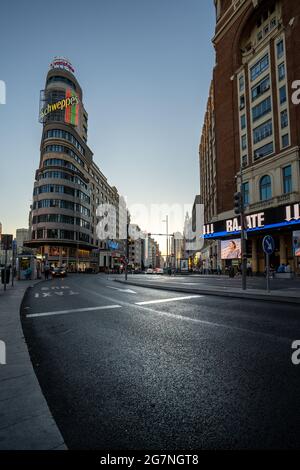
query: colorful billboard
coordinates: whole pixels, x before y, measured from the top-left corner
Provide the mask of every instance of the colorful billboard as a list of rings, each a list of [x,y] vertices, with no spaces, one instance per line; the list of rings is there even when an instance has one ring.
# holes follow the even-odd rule
[[[64,122],[76,126],[78,125],[79,107],[79,99],[77,95],[73,90],[68,88],[65,92],[59,93],[59,95],[57,91],[52,90],[41,92],[40,109],[39,122],[44,123],[49,120]]]
[[[300,257],[300,231],[294,231],[293,234],[293,242],[294,256],[299,257]]]
[[[242,259],[241,258],[241,240],[239,239],[235,239],[231,240],[221,241],[221,259],[226,260]]]

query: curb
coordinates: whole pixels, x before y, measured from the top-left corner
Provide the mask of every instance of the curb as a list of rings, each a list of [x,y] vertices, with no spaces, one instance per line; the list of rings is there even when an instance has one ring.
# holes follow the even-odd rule
[[[300,297],[281,296],[272,293],[268,294],[267,293],[261,294],[256,292],[252,294],[250,291],[242,292],[226,291],[214,290],[202,288],[193,289],[185,287],[178,287],[158,285],[159,284],[152,285],[130,281],[115,279],[113,281],[120,283],[140,287],[176,292],[194,294],[198,295],[198,294],[215,296],[224,297],[255,300],[273,302],[287,303],[294,304],[300,304]]]

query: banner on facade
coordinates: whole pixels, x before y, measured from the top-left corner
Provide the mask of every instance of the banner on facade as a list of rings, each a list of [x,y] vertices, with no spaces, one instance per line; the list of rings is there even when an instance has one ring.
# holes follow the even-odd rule
[[[221,259],[224,260],[228,260],[241,259],[241,240],[239,239],[235,239],[231,240],[221,241]]]
[[[294,256],[299,257],[300,257],[300,231],[294,231],[293,234],[293,242]]]

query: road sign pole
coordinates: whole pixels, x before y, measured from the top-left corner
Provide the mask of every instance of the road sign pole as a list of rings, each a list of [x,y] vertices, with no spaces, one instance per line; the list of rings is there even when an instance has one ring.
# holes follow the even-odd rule
[[[267,288],[267,292],[270,292],[270,255],[274,253],[275,249],[275,244],[274,239],[270,236],[268,235],[264,237],[263,242],[263,250],[266,256],[266,270]]]
[[[267,291],[269,294],[270,290],[270,255],[268,254],[266,254],[266,263],[267,267],[266,271],[267,279]]]
[[[5,256],[4,271],[4,291],[6,291],[6,285],[7,283],[6,281],[7,277],[6,279],[7,273],[7,249],[5,249]]]

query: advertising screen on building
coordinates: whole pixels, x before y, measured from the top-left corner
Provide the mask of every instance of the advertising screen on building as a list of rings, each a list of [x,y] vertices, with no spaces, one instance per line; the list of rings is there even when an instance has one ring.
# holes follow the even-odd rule
[[[221,241],[221,259],[226,260],[242,259],[241,258],[241,240],[239,239],[233,239],[235,240],[231,240]]]
[[[296,231],[294,232],[293,233],[293,242],[294,256],[299,257],[300,257],[300,231]]]
[[[49,90],[41,92],[40,103],[40,107],[39,122],[44,123],[49,121],[53,121],[64,122],[76,126],[78,125],[79,107],[79,99],[77,95],[74,91],[70,89],[66,89],[66,91]]]

